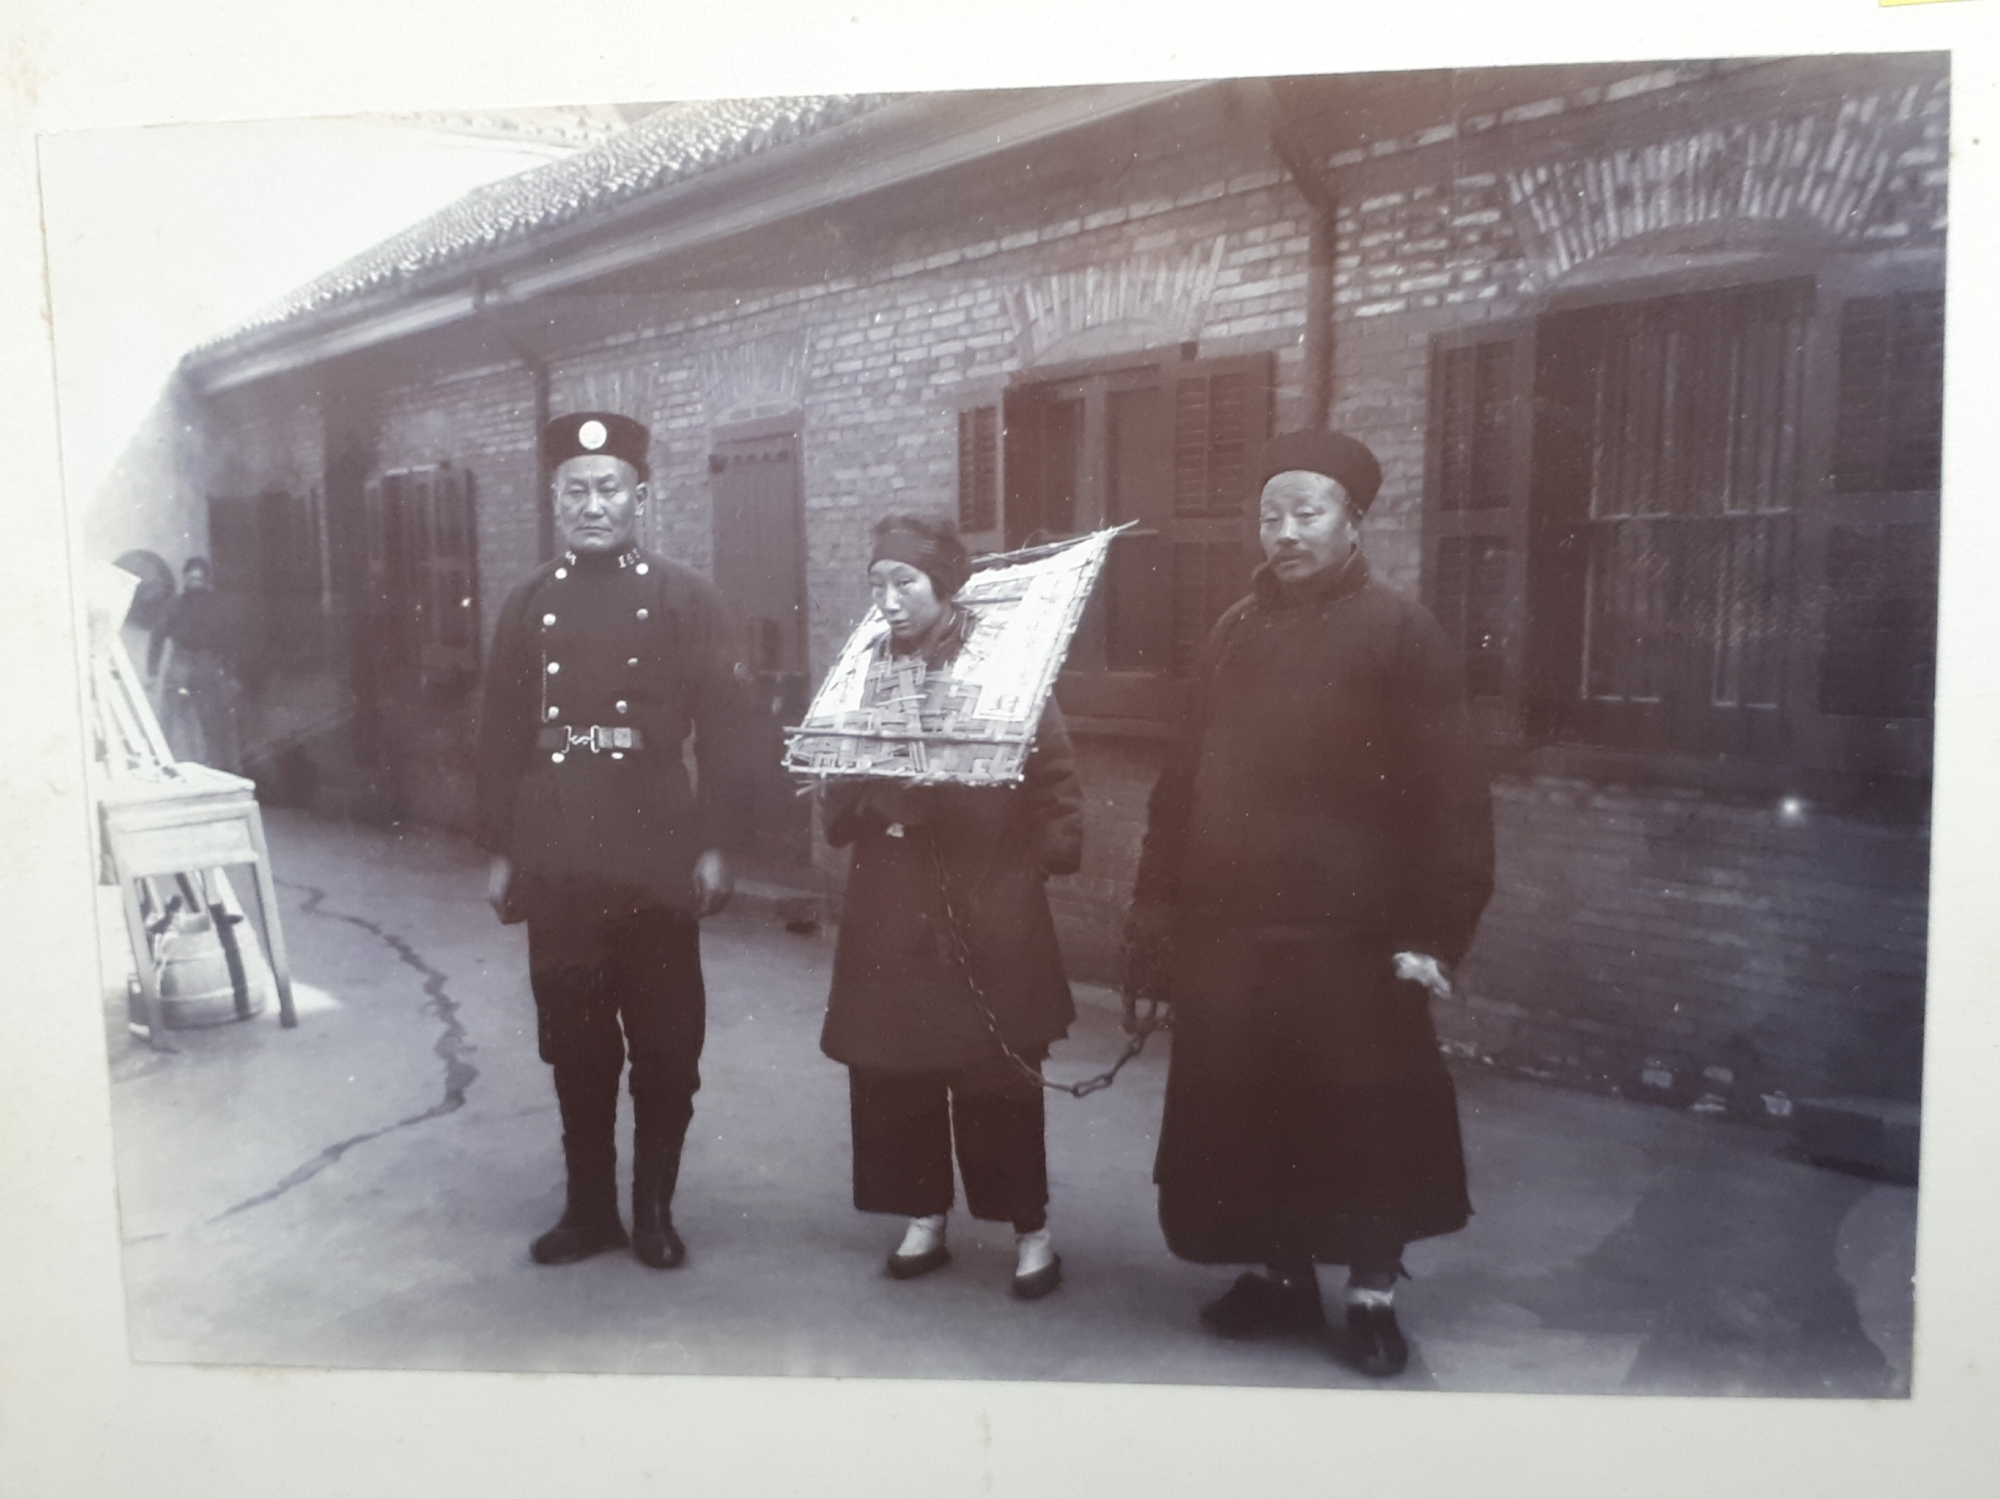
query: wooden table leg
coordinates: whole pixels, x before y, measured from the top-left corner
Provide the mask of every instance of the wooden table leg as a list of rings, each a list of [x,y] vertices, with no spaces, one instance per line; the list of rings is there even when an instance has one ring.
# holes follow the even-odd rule
[[[166,1041],[163,1004],[155,965],[139,899],[136,880],[120,871],[127,928],[140,984],[150,1044],[155,1051],[170,1052],[177,1050]]]
[[[281,1023],[284,1028],[296,1028],[297,1022],[287,956],[277,905],[277,899],[259,812],[254,806],[247,813],[251,839],[257,855],[254,870],[256,889],[267,951],[278,993]]]

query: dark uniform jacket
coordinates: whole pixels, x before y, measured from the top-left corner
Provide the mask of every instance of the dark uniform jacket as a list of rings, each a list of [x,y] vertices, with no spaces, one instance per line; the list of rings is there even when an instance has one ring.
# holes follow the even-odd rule
[[[706,849],[740,850],[749,841],[747,723],[733,674],[725,612],[712,585],[685,567],[633,546],[617,556],[566,554],[544,565],[508,596],[496,625],[482,701],[477,782],[477,836],[481,846],[514,862],[513,915],[529,915],[584,888],[629,909],[658,905],[693,914],[693,864]],[[696,783],[691,787],[682,750],[691,730],[695,737]]]
[[[834,847],[854,845],[822,1043],[825,1054],[851,1066],[894,1072],[954,1071],[1000,1055],[955,954],[942,893],[946,889],[969,950],[971,969],[1005,1040],[1017,1053],[1040,1052],[1065,1035],[1076,1015],[1044,888],[1047,875],[1073,873],[1082,861],[1081,791],[1063,718],[1052,699],[1043,711],[1019,787],[917,786],[882,780],[835,783],[826,796],[826,837]],[[956,631],[924,652],[929,666],[945,665],[964,639]]]
[[[1196,671],[1190,720],[1154,790],[1134,898],[1170,909],[1175,1039],[1156,1176],[1170,1248],[1192,1260],[1254,1263],[1282,1250],[1339,1263],[1464,1225],[1468,1211],[1454,1096],[1421,986],[1394,978],[1393,954],[1412,949],[1455,963],[1466,951],[1493,884],[1490,790],[1470,742],[1458,655],[1427,611],[1372,581],[1360,552],[1294,590],[1260,568],[1253,593],[1219,620]]]

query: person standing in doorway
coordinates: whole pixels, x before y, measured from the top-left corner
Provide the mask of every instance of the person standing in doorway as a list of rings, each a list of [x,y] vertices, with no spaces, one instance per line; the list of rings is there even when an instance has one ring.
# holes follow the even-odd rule
[[[1045,891],[1046,877],[1078,869],[1082,845],[1081,793],[1063,717],[1052,698],[1043,711],[1020,786],[919,785],[888,779],[834,782],[823,795],[827,842],[854,848],[821,1048],[849,1068],[855,1205],[860,1211],[901,1215],[909,1222],[886,1268],[896,1279],[915,1279],[949,1262],[945,1220],[954,1199],[954,1152],[972,1216],[1011,1224],[1017,1236],[1013,1294],[1034,1301],[1057,1289],[1062,1273],[1047,1224],[1048,1187],[1040,1065],[1076,1017]],[[939,704],[950,666],[981,624],[955,597],[972,571],[963,543],[948,519],[892,514],[875,527],[869,573],[872,596],[887,626],[869,677],[873,695]]]
[[[489,897],[503,921],[526,920],[540,1057],[552,1066],[567,1177],[567,1204],[559,1222],[531,1244],[538,1264],[565,1264],[628,1245],[617,1202],[615,1132],[618,1088],[629,1056],[634,1125],[630,1247],[647,1266],[673,1269],[686,1254],[671,1211],[698,1078],[707,1015],[697,922],[721,909],[733,891],[728,856],[749,838],[746,732],[721,599],[703,577],[636,544],[649,481],[648,429],[623,415],[586,411],[549,422],[541,439],[563,551],[511,592],[496,624],[479,719],[477,838],[491,856]],[[697,783],[688,782],[682,746],[694,734]]]
[[[1259,1265],[1201,1311],[1204,1325],[1223,1337],[1319,1336],[1325,1323],[1314,1264],[1349,1266],[1344,1327],[1334,1348],[1367,1375],[1397,1374],[1409,1358],[1392,1300],[1407,1242],[1460,1229],[1470,1214],[1454,1088],[1440,1055],[1428,1001],[1445,995],[1493,887],[1491,793],[1471,747],[1459,656],[1428,612],[1372,579],[1358,531],[1382,477],[1370,449],[1345,434],[1311,430],[1278,436],[1263,449],[1255,478],[1264,561],[1250,595],[1221,616],[1196,667],[1189,720],[1154,789],[1127,930],[1128,991],[1172,1000],[1174,1037],[1155,1175],[1164,1236],[1175,1255],[1198,1263]]]
[[[242,695],[236,661],[241,648],[240,623],[213,587],[208,559],[195,555],[184,564],[182,592],[168,604],[163,618],[152,635],[147,654],[147,677],[158,684],[161,726],[176,760],[196,762],[234,774],[242,773],[239,721]]]

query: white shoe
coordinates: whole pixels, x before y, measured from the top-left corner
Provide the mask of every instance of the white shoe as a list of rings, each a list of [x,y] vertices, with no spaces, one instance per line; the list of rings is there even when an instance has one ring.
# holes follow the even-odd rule
[[[941,1267],[950,1258],[945,1236],[946,1214],[911,1218],[902,1242],[887,1260],[888,1273],[896,1279],[911,1279]]]
[[[1017,1266],[1013,1281],[1014,1295],[1025,1300],[1039,1299],[1056,1289],[1061,1280],[1061,1260],[1053,1251],[1050,1231],[1045,1227],[1039,1230],[1017,1235]]]

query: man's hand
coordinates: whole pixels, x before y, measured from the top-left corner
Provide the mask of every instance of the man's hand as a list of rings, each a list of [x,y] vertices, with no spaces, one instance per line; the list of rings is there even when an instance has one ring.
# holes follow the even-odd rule
[[[733,879],[726,856],[720,849],[711,849],[704,852],[696,862],[693,877],[698,917],[706,917],[719,913],[727,904],[733,893]]]
[[[503,855],[494,855],[490,863],[487,898],[496,915],[504,922],[506,918],[506,904],[513,873],[511,860]]]
[[[1394,955],[1395,974],[1399,979],[1421,983],[1436,999],[1450,999],[1453,991],[1450,979],[1439,960],[1428,954],[1407,951]]]

